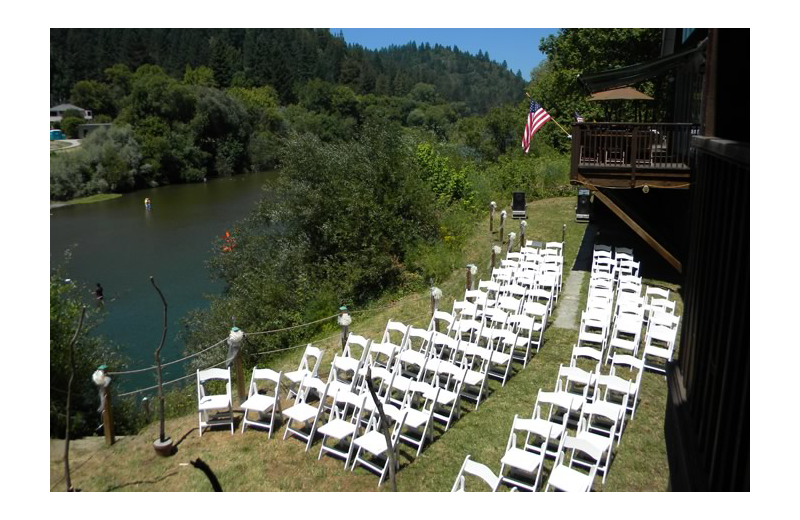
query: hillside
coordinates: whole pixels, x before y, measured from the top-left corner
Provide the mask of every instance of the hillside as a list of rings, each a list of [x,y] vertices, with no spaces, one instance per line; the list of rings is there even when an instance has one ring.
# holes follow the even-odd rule
[[[271,85],[277,90],[282,104],[296,103],[298,87],[313,79],[350,86],[357,94],[374,94],[380,96],[405,96],[419,83],[432,84],[444,102],[464,102],[472,114],[482,114],[490,107],[517,100],[524,86],[522,76],[514,74],[482,53],[477,56],[445,46],[415,43],[374,51],[355,45],[348,45],[342,36],[332,35],[328,29],[50,29],[51,62],[51,101],[68,99],[73,85],[80,80],[104,80],[104,70],[120,63],[134,70],[145,64],[155,64],[174,78],[182,78],[187,67],[207,66],[212,70],[218,87],[252,87]]]
[[[124,438],[111,448],[100,447],[91,458],[83,454],[71,473],[75,486],[87,491],[210,491],[209,483],[199,471],[179,464],[201,457],[213,469],[225,491],[376,491],[378,478],[362,468],[346,472],[341,461],[327,456],[318,461],[319,439],[306,453],[304,444],[293,438],[283,439],[284,423],[269,440],[264,432],[249,429],[243,435],[238,428],[233,436],[222,427],[198,437],[196,413],[167,421],[166,431],[178,445],[178,453],[164,460],[155,455],[150,444],[158,435],[158,424],[151,424],[136,435]],[[498,472],[514,414],[529,417],[538,389],[552,390],[560,363],[567,362],[578,331],[556,327],[549,323],[542,348],[525,369],[515,365],[513,376],[503,388],[496,380],[489,384],[490,392],[477,411],[472,404],[462,404],[462,417],[446,432],[437,426],[434,441],[418,458],[407,445],[400,449],[399,491],[448,491],[466,454]],[[596,479],[595,491],[666,491],[668,472],[663,427],[666,386],[663,376],[647,372],[642,379],[641,400],[634,419],[627,423],[623,441],[616,450],[606,485]],[[568,276],[582,242],[586,225],[575,223],[573,197],[539,200],[528,205],[528,240],[561,240],[562,225],[566,224],[564,251],[564,277]],[[350,332],[372,338],[379,336],[389,319],[424,327],[431,316],[427,290],[399,299],[394,306],[355,318]],[[473,226],[460,265],[470,262],[478,266],[477,278],[487,278],[490,248],[498,239],[487,232],[485,219]],[[457,269],[440,286],[444,294],[440,307],[450,310],[454,298],[463,296],[464,269]],[[282,370],[295,369],[302,351],[297,349],[261,359],[259,366]],[[326,378],[333,354],[340,350],[337,337],[314,343],[326,350],[320,374]],[[63,462],[56,457],[51,458],[51,490],[63,490]],[[187,405],[195,406],[195,388],[190,385],[184,390]],[[588,287],[588,276],[582,286],[580,302],[585,303]],[[518,231],[518,223],[512,220],[506,229]],[[385,491],[391,488],[385,483],[379,490]],[[545,476],[552,464],[547,461]],[[678,313],[683,314],[680,300]]]

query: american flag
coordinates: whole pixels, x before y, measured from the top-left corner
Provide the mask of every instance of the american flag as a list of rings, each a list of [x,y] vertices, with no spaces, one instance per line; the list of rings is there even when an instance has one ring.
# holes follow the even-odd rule
[[[532,100],[531,102],[522,143],[525,153],[529,153],[530,141],[534,135],[551,117],[536,101]]]
[[[584,121],[584,120],[580,115],[579,113],[575,112],[575,114],[576,122],[581,123],[585,122]]]

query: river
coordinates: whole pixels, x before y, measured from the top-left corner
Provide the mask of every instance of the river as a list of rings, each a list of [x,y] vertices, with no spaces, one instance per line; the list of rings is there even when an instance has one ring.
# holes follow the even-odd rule
[[[214,239],[225,234],[235,222],[248,215],[263,195],[262,184],[276,176],[275,171],[212,180],[205,183],[176,185],[137,191],[112,200],[90,204],[72,205],[51,209],[50,226],[50,268],[64,264],[64,251],[71,248],[72,256],[66,267],[66,277],[87,285],[87,301],[92,301],[88,291],[98,282],[102,284],[106,303],[102,322],[96,331],[120,347],[123,354],[129,358],[131,368],[149,367],[154,363],[154,352],[161,339],[164,307],[148,279],[152,275],[168,302],[168,334],[161,356],[164,362],[182,357],[183,346],[176,341],[180,320],[189,310],[209,307],[205,295],[221,292],[223,284],[211,280],[206,264],[211,256]],[[118,376],[115,382],[121,391],[154,385],[154,371],[141,374]],[[165,368],[165,380],[184,375],[182,363]],[[147,196],[152,200],[152,209],[147,211],[143,201]],[[223,338],[208,338],[210,344]]]

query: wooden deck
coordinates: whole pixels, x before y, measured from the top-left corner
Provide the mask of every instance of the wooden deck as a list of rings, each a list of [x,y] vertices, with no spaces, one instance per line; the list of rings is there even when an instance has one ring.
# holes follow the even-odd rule
[[[575,123],[572,129],[572,157],[570,183],[593,187],[622,188],[635,188],[647,185],[655,187],[688,188],[690,179],[689,156],[689,145],[692,135],[696,135],[699,129],[698,125],[683,123]]]

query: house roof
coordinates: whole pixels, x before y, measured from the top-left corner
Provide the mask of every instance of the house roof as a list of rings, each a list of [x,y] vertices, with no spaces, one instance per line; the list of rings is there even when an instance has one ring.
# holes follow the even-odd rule
[[[50,111],[64,111],[72,109],[81,111],[85,110],[81,108],[71,104],[61,104],[50,108]]]

